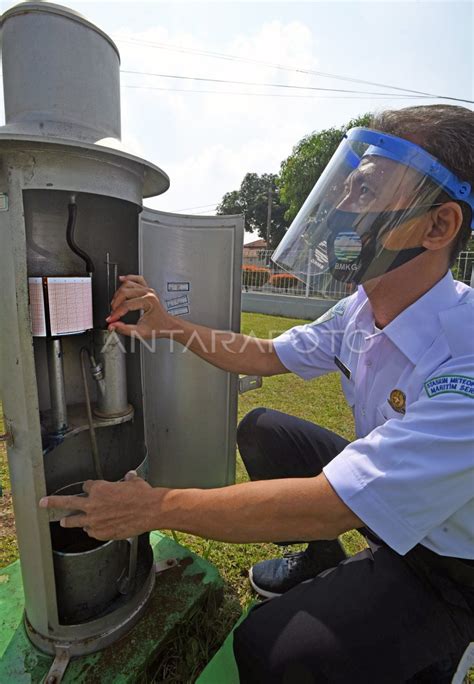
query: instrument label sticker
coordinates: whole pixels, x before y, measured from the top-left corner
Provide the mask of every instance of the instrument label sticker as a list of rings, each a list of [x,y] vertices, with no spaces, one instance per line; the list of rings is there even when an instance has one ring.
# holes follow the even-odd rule
[[[190,282],[180,281],[167,281],[167,292],[189,292],[191,288],[190,287]]]

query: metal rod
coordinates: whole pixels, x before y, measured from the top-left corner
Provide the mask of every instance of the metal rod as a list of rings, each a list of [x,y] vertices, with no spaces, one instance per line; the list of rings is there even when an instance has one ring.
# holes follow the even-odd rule
[[[50,338],[47,343],[48,368],[52,421],[51,426],[53,433],[63,433],[67,428],[67,408],[65,390],[63,363],[62,343],[60,338]]]
[[[100,458],[98,448],[92,414],[89,390],[88,385],[86,367],[84,360],[84,355],[86,354],[89,361],[89,353],[86,348],[82,348],[80,352],[80,358],[82,375],[83,379],[85,398],[87,416],[89,427],[89,431],[91,446],[91,450],[94,468],[97,478],[98,479],[103,480],[104,478],[100,462]]]
[[[107,306],[111,305],[110,304],[111,299],[110,292],[110,255],[108,251],[106,254],[106,272],[107,294]]]
[[[117,288],[118,284],[118,262],[110,262],[110,254],[108,251],[106,254],[106,262],[105,260],[106,268],[107,294],[108,304],[109,304]],[[113,280],[111,280],[111,265],[113,268]]]
[[[308,256],[307,268],[306,279],[305,296],[307,299],[310,295],[310,283],[311,263],[312,253],[311,249],[309,249]]]

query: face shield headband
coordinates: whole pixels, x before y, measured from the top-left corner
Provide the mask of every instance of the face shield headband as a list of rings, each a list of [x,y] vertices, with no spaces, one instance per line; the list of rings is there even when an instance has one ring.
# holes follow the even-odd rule
[[[399,237],[394,240],[386,236],[400,235],[431,209],[443,203],[438,200],[441,189],[454,200],[463,201],[471,207],[474,229],[474,196],[469,183],[461,181],[435,158],[418,145],[397,137],[363,128],[356,128],[349,131],[315,186],[272,257],[277,265],[311,284],[317,276],[330,273],[336,280],[357,284],[382,275],[400,266],[425,251],[424,247],[402,244]],[[394,194],[401,187],[407,188],[408,206],[402,209],[392,209]],[[353,194],[354,178],[358,179],[357,202],[346,199]],[[363,191],[370,195],[370,201],[362,202]]]

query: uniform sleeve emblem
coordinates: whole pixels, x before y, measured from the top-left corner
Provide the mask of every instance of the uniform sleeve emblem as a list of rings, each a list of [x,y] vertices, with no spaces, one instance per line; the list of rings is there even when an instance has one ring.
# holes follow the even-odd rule
[[[330,320],[336,316],[336,315],[341,316],[344,314],[346,307],[348,298],[345,298],[337,303],[336,305],[331,308],[323,314],[315,321],[314,321],[313,325],[318,325],[326,322]]]
[[[428,397],[432,398],[440,394],[451,393],[460,394],[474,399],[474,377],[458,375],[443,375],[428,380],[423,384]]]

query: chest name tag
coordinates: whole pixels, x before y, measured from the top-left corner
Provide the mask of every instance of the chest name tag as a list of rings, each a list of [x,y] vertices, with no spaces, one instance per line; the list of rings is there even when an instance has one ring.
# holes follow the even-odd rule
[[[432,398],[440,394],[449,393],[454,393],[463,395],[474,399],[474,377],[471,377],[459,375],[443,375],[431,379],[425,382],[424,385],[425,390],[429,398]]]
[[[336,365],[346,377],[346,378],[350,380],[351,378],[351,372],[349,368],[336,356],[334,356],[334,361]]]

